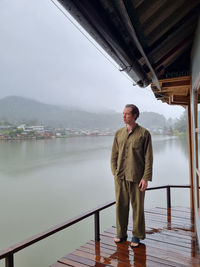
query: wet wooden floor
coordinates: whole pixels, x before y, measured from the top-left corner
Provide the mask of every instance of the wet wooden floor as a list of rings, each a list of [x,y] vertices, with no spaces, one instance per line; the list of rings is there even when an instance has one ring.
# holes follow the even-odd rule
[[[146,225],[146,239],[141,241],[141,245],[137,248],[132,249],[130,246],[131,231],[132,227],[131,223],[129,224],[128,241],[116,245],[113,240],[117,229],[114,226],[102,233],[100,242],[90,241],[73,252],[60,259],[50,267],[57,267],[74,266],[79,267],[94,266],[98,267],[103,266],[111,266],[124,267],[129,266],[140,267],[153,266],[151,267],[162,266],[200,266],[200,255],[196,241],[196,237],[194,231],[193,217],[189,208],[175,207],[170,209],[162,208],[156,208],[145,211]]]

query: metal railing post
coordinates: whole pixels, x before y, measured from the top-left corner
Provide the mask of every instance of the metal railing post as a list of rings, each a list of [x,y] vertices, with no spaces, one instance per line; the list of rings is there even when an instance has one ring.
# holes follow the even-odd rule
[[[100,241],[100,224],[99,215],[99,211],[97,211],[97,213],[96,211],[94,215],[95,229],[95,241]]]
[[[167,194],[167,208],[171,208],[171,194],[170,187],[169,184],[166,188],[167,192],[166,190]]]
[[[8,254],[10,255],[6,257],[5,260],[5,267],[14,267],[14,255],[12,254]]]

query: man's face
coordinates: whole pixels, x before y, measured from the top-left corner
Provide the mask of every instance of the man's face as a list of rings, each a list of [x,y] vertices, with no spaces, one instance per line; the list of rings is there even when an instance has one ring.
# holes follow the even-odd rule
[[[132,109],[130,107],[126,107],[123,112],[123,119],[126,125],[127,124],[131,124],[135,122],[136,114],[132,114]]]

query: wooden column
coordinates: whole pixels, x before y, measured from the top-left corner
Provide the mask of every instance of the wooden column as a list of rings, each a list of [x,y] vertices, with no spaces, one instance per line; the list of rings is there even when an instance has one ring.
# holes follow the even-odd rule
[[[189,162],[190,180],[190,187],[191,185],[190,194],[190,206],[192,211],[194,212],[194,192],[193,169],[193,149],[192,126],[192,117],[191,106],[192,100],[191,102],[192,94],[192,89],[190,89],[190,99],[187,110],[188,112],[188,142],[189,158]]]
[[[195,132],[195,140],[194,138],[195,144],[195,154],[196,164],[195,168],[196,172],[194,178],[195,176],[196,182],[196,188],[194,188],[194,194],[196,194],[197,209],[198,207],[199,209],[199,175],[198,152],[198,131],[195,130],[198,128],[198,90],[194,89],[194,114]]]

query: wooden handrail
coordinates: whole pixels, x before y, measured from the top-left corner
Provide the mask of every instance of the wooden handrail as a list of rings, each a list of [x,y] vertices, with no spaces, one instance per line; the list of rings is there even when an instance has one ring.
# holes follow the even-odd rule
[[[165,185],[163,186],[151,187],[146,189],[146,191],[150,190],[163,189],[168,188],[166,187],[177,188],[190,188],[190,185]]]
[[[15,253],[37,242],[54,234],[78,222],[90,216],[95,214],[95,213],[107,208],[115,204],[115,201],[112,201],[107,203],[89,211],[81,214],[81,215],[75,217],[53,227],[52,227],[45,231],[39,234],[33,236],[8,248],[4,250],[0,251],[0,259],[2,259],[6,257],[11,253]]]
[[[77,223],[93,215],[94,215],[95,225],[95,241],[99,241],[100,232],[99,217],[99,212],[115,204],[117,202],[113,201],[111,201],[99,206],[96,208],[81,214],[81,215],[75,217],[53,227],[52,227],[45,231],[39,234],[33,236],[6,249],[0,251],[0,260],[5,258],[6,259],[5,264],[6,267],[14,267],[14,254],[19,251],[22,250],[27,247],[48,237],[58,232],[67,228],[72,225]],[[151,187],[146,189],[147,191],[161,189],[167,189],[167,207],[169,208],[171,207],[171,203],[170,188],[190,188],[190,185],[167,185],[163,186]]]

